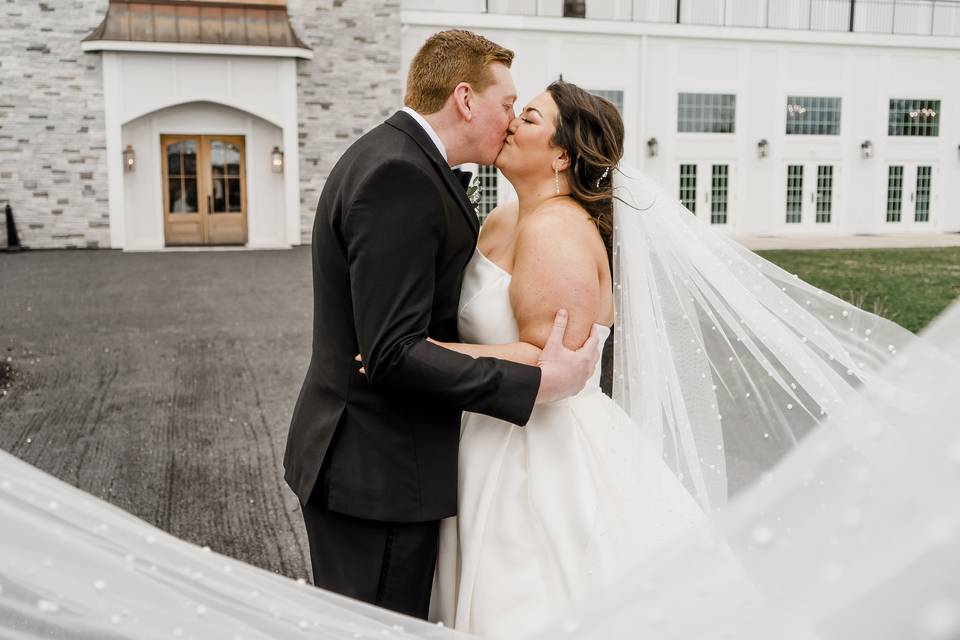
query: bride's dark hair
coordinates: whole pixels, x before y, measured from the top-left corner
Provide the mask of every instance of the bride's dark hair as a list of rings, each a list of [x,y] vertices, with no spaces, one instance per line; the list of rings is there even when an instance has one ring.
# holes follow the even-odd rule
[[[565,174],[573,197],[590,215],[599,229],[608,253],[608,257],[612,255],[613,213],[613,173],[623,154],[624,126],[619,110],[609,101],[589,93],[573,84],[561,80],[550,84],[547,88],[558,108],[559,113],[555,126],[556,131],[551,142],[565,150],[571,162]]]

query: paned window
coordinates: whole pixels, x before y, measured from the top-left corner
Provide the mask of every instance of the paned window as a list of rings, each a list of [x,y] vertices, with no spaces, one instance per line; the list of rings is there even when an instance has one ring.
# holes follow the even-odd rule
[[[712,165],[712,172],[711,197],[711,224],[727,224],[728,202],[728,187],[729,169],[728,165]]]
[[[940,111],[940,100],[924,99],[890,99],[889,106],[888,135],[893,136],[906,136],[935,137],[939,135]]]
[[[680,164],[680,189],[679,198],[682,204],[693,213],[696,213],[697,164]]]
[[[890,166],[888,170],[888,178],[887,199],[886,222],[901,222],[903,179],[904,166]]]
[[[832,216],[832,207],[833,165],[819,165],[817,173],[816,210],[816,223],[830,223]]]
[[[841,97],[814,97],[788,96],[786,107],[786,135],[839,135],[840,131],[841,107]]]
[[[614,104],[622,116],[623,113],[623,100],[624,92],[620,90],[589,90],[590,93],[607,100]]]
[[[929,222],[931,183],[932,166],[917,166],[916,195],[915,222]]]
[[[480,192],[480,198],[478,214],[481,224],[493,209],[497,206],[498,192],[498,174],[495,165],[479,165],[478,171]]]
[[[803,175],[804,169],[803,165],[788,165],[786,192],[786,223],[791,224],[800,223],[802,218],[803,180]]]
[[[721,133],[734,133],[735,129],[736,103],[736,94],[679,93],[678,98],[678,132]]]

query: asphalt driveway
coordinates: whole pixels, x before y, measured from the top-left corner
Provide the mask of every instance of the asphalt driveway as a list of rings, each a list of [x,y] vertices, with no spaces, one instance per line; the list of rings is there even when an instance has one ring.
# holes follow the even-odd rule
[[[0,257],[0,447],[65,481],[110,502],[179,537],[290,577],[309,577],[308,549],[296,499],[282,481],[282,454],[291,413],[309,358],[312,307],[309,246],[286,251],[197,252],[132,254],[115,251],[36,251]]]

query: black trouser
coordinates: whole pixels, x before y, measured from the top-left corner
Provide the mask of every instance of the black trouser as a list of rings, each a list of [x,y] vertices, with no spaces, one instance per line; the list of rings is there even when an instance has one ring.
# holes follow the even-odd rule
[[[311,500],[302,510],[308,536],[315,586],[395,611],[423,619],[427,619],[438,548],[439,521],[400,523],[372,521],[333,512]]]

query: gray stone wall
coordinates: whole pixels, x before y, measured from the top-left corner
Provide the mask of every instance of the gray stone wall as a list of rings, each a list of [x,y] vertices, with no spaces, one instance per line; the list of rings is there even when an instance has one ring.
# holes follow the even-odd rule
[[[62,247],[109,247],[109,231],[101,56],[81,52],[81,40],[99,24],[107,8],[107,0],[57,0],[37,1],[6,0],[0,4],[0,212],[7,201],[12,205],[21,242],[33,248]],[[5,228],[0,234],[0,244],[7,242]]]
[[[288,0],[288,8],[292,25],[302,40],[314,49],[314,60],[298,60],[298,71],[301,196],[301,228],[304,242],[309,242],[316,205],[326,177],[344,150],[363,133],[380,123],[401,105],[401,39],[400,0]]]

